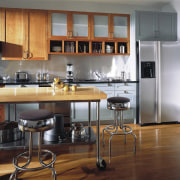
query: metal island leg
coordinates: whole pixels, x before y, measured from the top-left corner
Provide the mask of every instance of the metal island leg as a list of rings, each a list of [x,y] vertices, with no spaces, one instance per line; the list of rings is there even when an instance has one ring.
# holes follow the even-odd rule
[[[106,164],[105,160],[100,157],[100,112],[99,114],[100,106],[100,101],[97,101],[96,104],[96,120],[97,118],[96,125],[96,132],[97,130],[96,135],[97,136],[96,139],[97,155],[97,157],[96,164],[99,169],[104,169],[106,168]]]

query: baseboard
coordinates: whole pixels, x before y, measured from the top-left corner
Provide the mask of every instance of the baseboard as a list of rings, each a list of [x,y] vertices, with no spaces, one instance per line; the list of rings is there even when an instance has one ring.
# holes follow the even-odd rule
[[[100,120],[100,124],[103,125],[108,125],[112,124],[114,120]],[[124,121],[125,124],[134,124],[134,120],[130,120],[126,119]],[[80,124],[81,122],[84,126],[88,126],[88,121],[79,121]],[[96,121],[91,121],[91,125],[94,126],[96,125]],[[71,122],[74,123],[76,122]]]
[[[139,124],[141,127],[146,126],[154,125],[158,125],[171,124],[180,124],[180,122],[174,121],[170,122],[166,122],[156,123],[149,123]]]

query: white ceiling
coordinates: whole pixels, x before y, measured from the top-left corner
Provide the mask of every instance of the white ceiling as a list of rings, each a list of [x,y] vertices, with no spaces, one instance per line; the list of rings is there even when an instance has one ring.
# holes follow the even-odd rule
[[[162,5],[167,3],[175,1],[180,1],[178,0],[0,0],[0,4],[6,3],[5,4],[9,3],[8,4],[12,2],[12,3],[16,3],[15,2],[24,4],[27,3],[55,3],[64,2],[69,3],[67,2],[72,3],[70,2],[74,3],[78,2],[78,3],[80,2],[82,3],[86,2],[91,3],[107,3],[116,4],[133,5],[142,5],[140,6],[149,5],[154,5],[158,4],[158,5],[162,4]]]
[[[111,12],[113,8],[113,12],[118,12],[118,8],[123,14],[123,9],[127,12],[126,6],[127,8],[127,6],[132,9],[137,9],[141,7],[141,10],[145,8],[147,9],[154,8],[159,8],[163,7],[169,3],[171,3],[176,2],[174,1],[180,2],[180,0],[0,0],[0,7],[21,8],[45,9],[49,9],[56,10],[54,9],[63,10],[84,11],[84,8],[86,11]]]
[[[89,2],[104,3],[120,4],[129,4],[127,5],[131,4],[142,5],[146,5],[150,3],[156,4],[156,3],[160,4],[158,3],[168,3],[173,1],[175,0],[45,0],[45,1],[49,1],[54,2],[52,1],[56,2],[59,1],[74,2]],[[42,1],[44,0],[35,0],[38,1]]]

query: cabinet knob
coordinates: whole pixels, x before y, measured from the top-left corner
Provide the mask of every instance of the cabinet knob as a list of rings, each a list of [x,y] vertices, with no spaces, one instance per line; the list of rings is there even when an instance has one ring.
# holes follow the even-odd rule
[[[123,91],[125,92],[123,93],[128,94],[128,91],[126,90]]]

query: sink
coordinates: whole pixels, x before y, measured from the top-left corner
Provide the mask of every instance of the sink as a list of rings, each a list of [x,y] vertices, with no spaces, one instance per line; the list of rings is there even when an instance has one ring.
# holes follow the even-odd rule
[[[78,79],[80,80],[76,80],[79,81],[90,82],[94,81],[92,82],[97,81],[99,80],[94,79]]]

